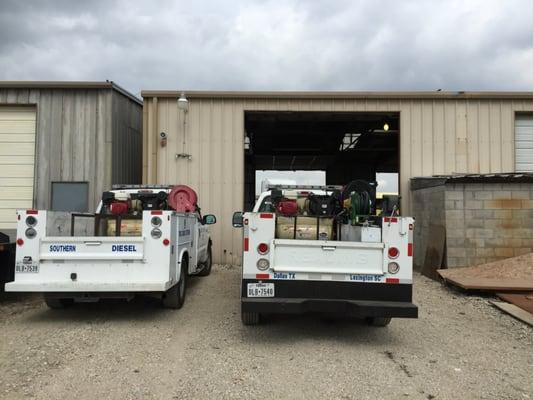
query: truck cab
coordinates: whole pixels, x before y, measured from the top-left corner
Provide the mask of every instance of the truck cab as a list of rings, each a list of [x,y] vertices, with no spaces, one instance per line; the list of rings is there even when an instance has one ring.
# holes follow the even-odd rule
[[[215,215],[201,215],[195,191],[185,186],[118,186],[102,194],[102,199],[94,214],[72,213],[70,236],[47,236],[47,210],[18,210],[18,215],[14,282],[6,284],[6,291],[43,293],[45,301],[51,308],[62,308],[76,301],[96,301],[102,298],[121,298],[130,299],[140,294],[160,297],[164,306],[171,308],[180,308],[184,303],[187,277],[191,275],[209,275],[212,266],[211,249],[212,243],[207,226],[216,222]],[[75,235],[77,224],[85,223],[91,232],[87,235]]]
[[[331,314],[345,314],[366,319],[371,325],[386,326],[393,317],[416,318],[419,310],[412,302],[412,263],[414,218],[398,216],[396,211],[388,215],[376,215],[374,193],[369,185],[359,182],[342,187],[279,186],[263,192],[259,197],[252,212],[234,213],[233,226],[243,228],[243,261],[241,295],[241,314],[243,323],[247,325],[258,324],[263,314],[316,312]]]

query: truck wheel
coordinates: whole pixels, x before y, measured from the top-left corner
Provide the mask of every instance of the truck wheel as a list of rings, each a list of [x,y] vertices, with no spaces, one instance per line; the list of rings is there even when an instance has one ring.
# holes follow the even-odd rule
[[[379,327],[384,327],[388,325],[391,321],[391,318],[389,317],[370,317],[366,319],[366,320],[369,325]]]
[[[211,245],[209,245],[207,251],[207,259],[201,271],[198,275],[201,276],[207,276],[210,274],[212,266],[212,254]]]
[[[260,314],[255,312],[247,312],[241,311],[241,319],[243,324],[248,326],[251,325],[255,325],[259,324],[260,320]]]
[[[180,309],[183,305],[185,300],[186,288],[186,284],[188,271],[187,262],[185,258],[183,258],[180,276],[178,283],[165,292],[162,298],[162,303],[165,308]]]
[[[72,299],[60,298],[45,296],[44,295],[44,300],[47,306],[51,309],[63,309],[73,304],[73,300]]]

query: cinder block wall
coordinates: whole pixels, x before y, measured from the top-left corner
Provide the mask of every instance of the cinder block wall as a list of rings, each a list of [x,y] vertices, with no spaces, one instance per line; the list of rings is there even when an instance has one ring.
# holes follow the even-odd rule
[[[414,262],[417,267],[423,265],[425,254],[428,228],[430,224],[444,224],[446,231],[446,241],[444,263],[449,268],[475,265],[528,253],[533,250],[533,183],[446,183],[442,185],[413,191],[413,208],[416,224]]]

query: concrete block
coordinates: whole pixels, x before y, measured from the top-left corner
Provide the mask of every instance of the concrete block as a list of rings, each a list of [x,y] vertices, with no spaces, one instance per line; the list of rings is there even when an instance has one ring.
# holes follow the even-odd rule
[[[472,211],[474,219],[475,218],[483,219],[488,218],[493,218],[494,216],[494,211],[490,210],[486,210],[485,209],[481,210],[474,210]]]
[[[507,247],[506,239],[504,238],[487,238],[489,239],[484,239],[486,248],[487,247],[493,247],[491,248],[500,247]]]
[[[464,240],[465,244],[465,246],[476,248],[477,247],[484,247],[486,242],[487,241],[491,239],[485,239],[473,238],[469,237]]]
[[[496,219],[486,219],[482,222],[484,222],[484,226],[485,228],[494,229],[498,229],[502,227],[502,220]]]
[[[464,200],[474,200],[475,198],[475,192],[473,191],[465,191],[464,194]]]
[[[515,248],[514,251],[514,255],[517,256],[526,254],[531,252],[533,250],[530,248]]]
[[[530,198],[530,191],[528,190],[521,190],[519,191],[512,191],[511,194],[511,199],[520,199],[529,200]]]
[[[533,209],[533,200],[521,200],[521,208],[526,209]]]
[[[493,218],[500,219],[509,219],[513,218],[513,210],[495,210],[491,211],[493,215]]]
[[[493,192],[491,191],[479,191],[474,193],[474,199],[479,200],[489,200],[493,199]]]
[[[461,248],[451,247],[448,246],[446,250],[449,257],[466,257],[466,250],[465,248]]]
[[[467,229],[466,230],[466,236],[470,238],[490,238],[494,237],[494,233],[492,229],[478,228],[469,228]]]
[[[514,255],[514,249],[512,248],[495,248],[494,251],[495,256],[502,257],[513,257]]]
[[[494,256],[494,249],[492,248],[477,248],[476,251],[476,256],[479,257],[487,257]]]
[[[482,219],[466,219],[465,222],[465,227],[468,228],[483,228],[484,226],[484,220]]]
[[[446,214],[446,219],[464,219],[464,214],[463,210],[446,210],[445,216]]]
[[[453,200],[446,200],[444,204],[444,206],[446,210],[455,209],[455,201]]]
[[[460,229],[448,228],[446,230],[446,234],[447,238],[464,238],[465,236],[465,231],[464,229]]]
[[[465,208],[468,209],[483,209],[484,202],[483,201],[471,200],[466,200],[465,203]]]
[[[464,198],[464,193],[463,191],[455,190],[447,190],[445,193],[445,200],[463,200]]]
[[[516,228],[518,229],[513,229],[513,237],[515,238],[526,239],[531,237],[533,229],[527,228]]]

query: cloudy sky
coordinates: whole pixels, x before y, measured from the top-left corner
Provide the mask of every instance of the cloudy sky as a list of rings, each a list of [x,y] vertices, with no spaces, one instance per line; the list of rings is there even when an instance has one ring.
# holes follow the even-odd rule
[[[114,1],[108,0],[76,1],[0,0],[0,80],[113,80],[134,93],[144,89],[323,90],[415,90],[440,88],[450,90],[533,90],[533,2],[526,0],[475,0],[365,1],[349,0],[255,1],[251,0],[213,1]]]

